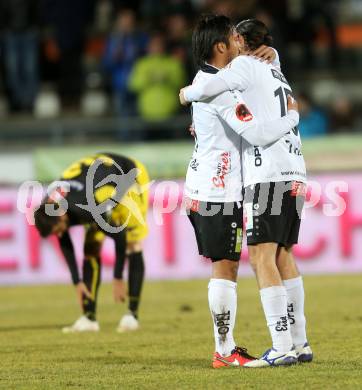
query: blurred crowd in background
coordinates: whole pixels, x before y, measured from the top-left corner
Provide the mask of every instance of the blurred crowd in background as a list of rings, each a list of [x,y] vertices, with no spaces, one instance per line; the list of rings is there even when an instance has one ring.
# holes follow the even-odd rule
[[[201,13],[208,12],[229,15],[235,22],[254,16],[267,24],[274,38],[274,45],[280,54],[282,69],[292,84],[299,100],[301,116],[300,129],[304,138],[331,133],[362,131],[362,117],[357,113],[362,104],[362,0],[356,0],[179,0],[157,1],[153,0],[131,1],[109,0],[0,0],[1,53],[0,92],[0,117],[9,120],[15,116],[24,115],[36,118],[62,117],[71,113],[83,116],[97,117],[114,116],[121,118],[136,116],[154,124],[189,112],[178,105],[178,90],[191,82],[196,69],[192,61],[191,38],[193,25]]]

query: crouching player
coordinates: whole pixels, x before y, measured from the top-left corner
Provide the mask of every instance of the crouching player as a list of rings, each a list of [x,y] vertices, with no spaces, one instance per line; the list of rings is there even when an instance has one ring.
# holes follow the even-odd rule
[[[96,319],[97,296],[101,278],[101,264],[100,253],[103,241],[107,235],[114,240],[116,256],[114,271],[113,293],[116,302],[124,302],[127,297],[126,288],[123,278],[123,268],[127,257],[129,266],[128,285],[129,312],[122,317],[117,328],[119,332],[139,329],[138,310],[144,275],[144,264],[142,248],[142,241],[148,233],[146,218],[148,203],[148,188],[149,178],[146,168],[138,161],[114,154],[105,153],[87,157],[75,162],[63,172],[61,179],[52,184],[50,193],[34,213],[35,225],[43,238],[53,234],[57,235],[61,248],[70,271],[83,314],[72,326],[63,328],[64,333],[74,332],[99,331],[99,325]],[[75,225],[83,225],[85,230],[83,271],[81,277],[79,274],[72,241],[68,229]]]

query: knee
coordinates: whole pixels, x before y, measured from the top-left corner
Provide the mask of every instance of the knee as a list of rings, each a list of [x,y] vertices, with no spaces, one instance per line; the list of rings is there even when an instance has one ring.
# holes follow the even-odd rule
[[[256,272],[257,267],[256,262],[254,258],[250,257],[250,258],[249,262],[251,267],[254,272]]]
[[[232,268],[231,267],[232,278],[235,280],[237,280],[238,274],[239,263],[238,262],[234,262]]]
[[[249,258],[249,262],[254,272],[256,272],[257,266],[260,261],[260,251],[257,245],[253,246],[248,246]]]
[[[268,264],[276,262],[276,258],[277,244],[273,243],[262,243],[264,244],[253,245],[249,245],[248,247],[250,263],[254,271],[261,267],[267,266]]]
[[[268,256],[264,253],[256,246],[251,248],[253,249],[251,251],[249,248],[249,259],[250,265],[255,273],[268,262]]]
[[[99,257],[100,253],[101,246],[99,242],[86,242],[84,246],[84,252],[85,258],[94,257]]]
[[[235,261],[227,260],[222,260],[218,261],[213,262],[213,269],[212,276],[213,278],[230,280],[232,281],[236,281],[237,279],[238,269],[239,263]]]
[[[143,275],[144,274],[145,266],[144,262],[143,253],[142,251],[139,251],[131,253],[128,255],[129,265],[129,270],[131,273],[135,273],[139,275]]]
[[[142,252],[143,248],[142,243],[143,242],[137,241],[133,242],[128,242],[127,245],[126,252],[128,255],[133,253]]]
[[[235,261],[231,261],[226,265],[229,265],[225,268],[225,272],[229,275],[229,279],[232,280],[236,280],[237,278],[238,273],[238,269],[239,263]]]

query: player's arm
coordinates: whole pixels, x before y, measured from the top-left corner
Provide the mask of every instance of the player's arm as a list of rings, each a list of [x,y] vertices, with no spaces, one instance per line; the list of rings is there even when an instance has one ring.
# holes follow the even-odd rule
[[[248,88],[253,84],[255,75],[252,65],[245,55],[242,55],[237,57],[225,68],[220,71],[206,82],[197,82],[190,86],[181,89],[179,96],[181,104],[186,105],[195,101],[202,101],[220,94],[229,90],[236,90],[243,91]],[[250,54],[257,57],[262,60],[272,60],[272,64],[277,67],[280,68],[279,56],[276,50],[263,46]],[[271,51],[275,55],[271,57],[270,55]]]
[[[71,274],[72,281],[76,289],[77,298],[80,305],[82,308],[83,300],[83,295],[91,299],[92,299],[92,295],[83,282],[80,278],[79,275],[73,244],[70,237],[69,233],[65,232],[59,239],[60,247],[65,259]]]
[[[243,103],[232,106],[215,107],[220,117],[236,132],[251,144],[256,145],[265,146],[274,142],[281,138],[294,128],[298,124],[299,120],[298,106],[296,101],[290,96],[288,96],[288,110],[287,115],[272,121],[265,122],[261,122],[254,117]]]
[[[180,102],[183,104],[187,104],[196,101],[202,101],[220,94],[227,91],[236,90],[243,91],[252,85],[254,76],[252,67],[249,59],[245,56],[239,56],[232,61],[228,67],[220,71],[215,75],[211,77],[205,82],[196,82],[192,85],[182,89],[180,92]]]
[[[78,266],[77,266],[74,248],[70,236],[68,232],[65,232],[59,239],[60,247],[64,256],[65,260],[67,264],[71,275],[72,281],[74,285],[77,285],[81,280],[79,276]]]
[[[252,85],[254,76],[253,67],[245,54],[237,57],[225,68],[212,77],[205,83],[201,82],[197,82],[190,86],[181,89],[179,96],[181,104],[186,105],[195,101],[202,101],[220,94],[229,90],[236,90],[243,91]],[[254,56],[262,60],[271,61],[274,66],[280,68],[279,56],[276,50],[263,45],[252,53],[250,55]]]

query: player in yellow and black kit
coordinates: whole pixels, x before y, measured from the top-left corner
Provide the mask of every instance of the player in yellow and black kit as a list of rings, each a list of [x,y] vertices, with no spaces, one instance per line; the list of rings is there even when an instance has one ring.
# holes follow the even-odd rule
[[[127,256],[129,264],[128,290],[129,304],[129,313],[123,316],[117,329],[119,331],[135,330],[139,328],[138,317],[138,309],[144,276],[144,264],[142,248],[142,240],[147,236],[148,230],[146,219],[148,204],[148,195],[149,177],[146,169],[139,161],[109,153],[102,153],[87,157],[75,162],[63,172],[60,180],[52,183],[50,195],[46,197],[34,214],[36,227],[43,238],[56,233],[71,274],[84,315],[78,319],[72,326],[64,328],[63,332],[98,331],[99,327],[96,317],[96,304],[101,275],[100,249],[105,236],[109,236],[115,241],[116,259],[114,270],[114,296],[116,301],[124,301],[126,297],[126,290],[123,280],[123,269]],[[85,226],[84,257],[82,279],[79,275],[73,245],[68,230],[73,225],[81,225]]]

